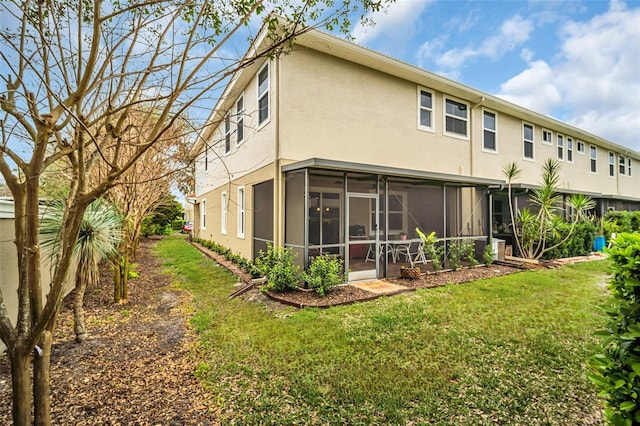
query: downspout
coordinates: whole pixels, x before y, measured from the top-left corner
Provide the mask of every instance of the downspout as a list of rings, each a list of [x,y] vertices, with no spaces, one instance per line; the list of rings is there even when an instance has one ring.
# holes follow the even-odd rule
[[[274,247],[279,247],[284,245],[283,225],[284,218],[282,214],[283,193],[282,188],[282,178],[280,152],[280,135],[279,131],[280,113],[280,94],[279,90],[280,86],[280,56],[274,62],[274,88],[273,93],[275,96],[274,127]]]

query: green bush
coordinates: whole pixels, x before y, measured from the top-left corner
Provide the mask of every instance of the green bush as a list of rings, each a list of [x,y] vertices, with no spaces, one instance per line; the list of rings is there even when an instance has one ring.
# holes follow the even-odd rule
[[[215,252],[225,257],[226,259],[231,261],[247,273],[253,278],[257,278],[261,276],[261,274],[254,262],[245,258],[238,254],[233,254],[231,250],[222,245],[215,242],[198,238],[195,238],[193,241],[202,245],[206,248]]]
[[[493,263],[493,259],[494,253],[491,244],[487,244],[484,249],[483,252],[483,262],[488,266],[492,264]]]
[[[545,253],[542,259],[553,259],[588,255],[592,252],[594,238],[597,230],[595,224],[589,220],[582,220],[576,224],[573,233],[569,239],[563,244]],[[551,247],[563,240],[570,231],[571,225],[563,221],[555,227],[553,234],[548,237],[546,244],[547,247]]]
[[[600,395],[606,399],[605,416],[610,423],[616,425],[640,424],[640,233],[622,233],[616,239],[612,248],[607,250],[613,263],[613,278],[609,285],[612,295],[611,305],[605,311],[608,317],[607,329],[597,334],[604,336],[601,346],[601,351],[592,358],[593,373],[588,376],[601,390]]]
[[[342,259],[326,254],[316,257],[309,267],[308,271],[303,274],[303,278],[309,285],[313,289],[320,295],[324,296],[328,290],[340,283],[344,280],[341,270],[343,263]]]
[[[628,232],[626,233],[640,232],[640,211],[628,212],[630,211],[608,211],[603,218],[603,225],[606,237],[609,238],[612,233],[616,233]]]
[[[271,243],[267,243],[267,252],[261,250],[259,255],[255,262],[258,269],[268,280],[267,289],[279,292],[296,289],[301,279],[301,272],[299,267],[295,263],[295,258],[291,248],[277,247],[276,249]]]
[[[171,222],[171,226],[172,230],[176,231],[180,231],[185,222],[185,220],[181,219],[176,219]]]

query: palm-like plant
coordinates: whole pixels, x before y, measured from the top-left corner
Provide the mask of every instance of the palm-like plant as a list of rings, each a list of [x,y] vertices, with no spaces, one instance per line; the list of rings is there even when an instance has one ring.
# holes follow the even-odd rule
[[[536,214],[531,209],[525,208],[515,214],[512,204],[511,188],[512,180],[519,175],[520,171],[516,163],[510,163],[502,169],[507,180],[510,211],[514,232],[514,238],[522,256],[531,259],[539,259],[547,252],[565,243],[572,235],[577,222],[583,219],[586,212],[595,207],[595,202],[589,197],[582,194],[574,194],[567,198],[567,203],[575,212],[568,232],[561,241],[547,248],[548,237],[558,237],[558,230],[564,221],[563,216],[557,213],[562,210],[562,196],[555,191],[560,182],[560,164],[557,160],[547,159],[544,163],[542,169],[542,181],[540,187],[533,190],[530,199],[531,203],[536,206]]]
[[[112,204],[102,200],[97,200],[88,206],[82,220],[74,252],[77,260],[75,277],[74,312],[74,328],[76,339],[79,343],[85,340],[87,335],[84,320],[83,300],[86,289],[97,282],[99,271],[98,266],[100,261],[114,256],[122,238],[122,217]],[[48,206],[41,222],[41,244],[46,253],[53,257],[57,255],[64,209],[63,203],[56,201]]]

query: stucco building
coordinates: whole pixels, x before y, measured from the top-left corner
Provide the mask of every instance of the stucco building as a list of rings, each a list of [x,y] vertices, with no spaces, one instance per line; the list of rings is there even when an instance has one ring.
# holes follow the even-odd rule
[[[503,170],[506,163],[516,161],[523,171],[514,185],[525,190],[539,183],[542,162],[549,157],[561,161],[561,193],[582,192],[597,200],[599,214],[610,208],[638,210],[640,203],[640,154],[567,124],[314,29],[298,37],[292,51],[273,60],[260,59],[233,77],[214,109],[209,121],[218,124],[201,135],[196,171],[195,236],[216,241],[251,259],[269,242],[294,248],[299,263],[306,265],[314,254],[329,252],[343,257],[351,279],[385,276],[399,254],[392,249],[399,240],[416,240],[416,226],[443,239],[467,238],[476,242],[479,249],[488,243],[494,225],[508,222]],[[268,40],[258,37],[257,50]]]

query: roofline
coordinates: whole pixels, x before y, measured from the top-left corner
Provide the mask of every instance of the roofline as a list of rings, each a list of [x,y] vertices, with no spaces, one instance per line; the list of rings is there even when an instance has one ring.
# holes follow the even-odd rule
[[[561,194],[580,194],[588,196],[594,199],[606,199],[619,201],[640,202],[640,198],[619,195],[598,193],[596,192],[588,192],[569,189],[558,188],[554,188],[554,191]],[[534,190],[540,187],[538,185],[534,185],[523,183],[514,183],[511,185],[513,189]]]
[[[501,180],[489,179],[447,174],[432,172],[391,167],[350,162],[317,158],[312,158],[288,164],[281,167],[281,172],[287,172],[307,168],[315,168],[347,171],[364,173],[390,175],[395,177],[414,178],[435,181],[480,186],[503,185],[505,182]]]

